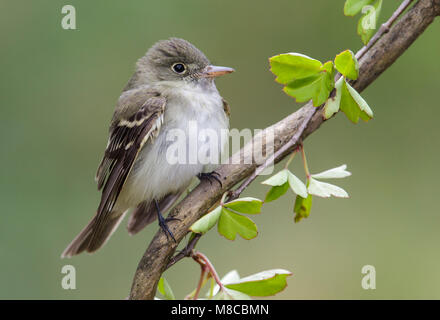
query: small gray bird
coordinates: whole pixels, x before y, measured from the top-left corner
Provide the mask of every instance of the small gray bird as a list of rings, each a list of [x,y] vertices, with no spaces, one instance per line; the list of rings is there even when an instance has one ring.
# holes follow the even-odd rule
[[[204,54],[194,46],[183,39],[172,38],[157,43],[147,51],[146,55],[138,60],[135,72],[124,89],[117,103],[110,126],[108,144],[95,178],[102,193],[101,200],[95,216],[62,253],[62,257],[70,257],[84,251],[93,252],[102,247],[119,225],[128,209],[135,208],[130,217],[127,228],[130,234],[135,234],[158,217],[160,226],[168,236],[174,239],[162,214],[167,211],[187,188],[195,175],[201,178],[217,178],[209,174],[213,166],[202,163],[170,163],[167,158],[167,149],[172,142],[167,139],[167,134],[174,129],[180,130],[189,136],[189,123],[196,123],[198,129],[212,129],[220,137],[229,126],[229,107],[219,94],[214,82],[215,77],[233,72],[232,68],[212,66]],[[209,141],[197,140],[198,148],[209,148]],[[218,146],[221,153],[225,139],[219,139]]]

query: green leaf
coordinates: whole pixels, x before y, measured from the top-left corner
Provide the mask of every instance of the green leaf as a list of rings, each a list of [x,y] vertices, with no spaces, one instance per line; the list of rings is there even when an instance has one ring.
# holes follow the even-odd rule
[[[237,232],[242,238],[249,240],[256,237],[258,233],[256,224],[252,220],[247,217],[241,215],[228,210],[226,208],[222,208],[221,215],[218,224],[218,232],[226,238],[230,240],[235,240]]]
[[[247,295],[241,292],[229,289],[224,289],[227,291],[223,292],[218,292],[220,291],[220,287],[216,284],[213,289],[214,300],[232,300],[230,299],[239,300],[250,300],[251,298]],[[240,280],[240,276],[236,270],[233,270],[229,272],[220,280],[223,285],[224,285],[237,282]],[[209,295],[209,291],[207,295],[208,297]]]
[[[309,216],[311,208],[312,202],[312,196],[310,193],[307,198],[304,198],[300,196],[297,196],[295,202],[294,208],[294,212],[296,213],[294,220],[297,224],[302,218],[306,218]]]
[[[346,171],[347,165],[345,164],[338,167],[327,170],[316,174],[313,174],[310,176],[316,179],[321,179],[340,178],[344,178],[352,175],[351,174],[350,172]]]
[[[213,299],[216,300],[251,300],[251,298],[247,295],[241,292],[229,289],[225,289],[221,291],[216,295],[215,295]]]
[[[360,110],[364,112],[366,116],[370,119],[374,116],[373,112],[367,103],[356,90],[352,87],[351,87],[349,83],[346,83],[347,88],[350,94],[357,104],[359,106]]]
[[[305,185],[302,181],[289,171],[288,172],[288,181],[291,188],[296,194],[301,196],[305,198],[307,197],[307,189]]]
[[[348,119],[354,123],[356,123],[359,121],[360,113],[360,109],[358,105],[351,95],[347,88],[347,82],[343,81],[341,88],[341,95],[340,110],[345,113]]]
[[[343,75],[351,79],[355,80],[358,78],[359,72],[359,67],[358,62],[354,54],[351,50],[346,50],[338,54],[335,58],[335,66],[338,71]]]
[[[278,198],[286,192],[287,188],[286,186],[289,185],[294,192],[302,196],[307,197],[307,189],[303,182],[293,174],[287,169],[284,169],[279,172],[273,176],[266,180],[262,182],[263,184],[270,185],[274,187],[280,187],[278,188],[272,188],[267,195],[265,202],[273,201]]]
[[[226,284],[238,282],[241,279],[237,270],[230,270],[226,275],[221,278],[220,282],[224,285]],[[215,295],[219,292],[220,288],[218,284],[215,284],[214,288],[213,289],[213,295]],[[209,291],[208,294],[209,296]]]
[[[322,65],[321,70],[321,71],[329,73],[330,77],[331,76],[335,75],[333,74],[334,70],[334,65],[332,61],[328,61]]]
[[[345,2],[344,9],[344,14],[347,16],[353,16],[361,12],[362,8],[367,5],[371,4],[374,0],[348,0]]]
[[[286,181],[283,185],[279,186],[274,186],[270,189],[266,195],[264,202],[269,202],[273,201],[277,199],[286,193],[289,188],[289,183],[287,182]]]
[[[229,296],[234,300],[251,300],[251,297],[248,295],[242,292],[230,289],[224,289]]]
[[[342,77],[336,82],[335,87],[335,91],[336,91],[334,96],[329,98],[326,102],[325,106],[324,107],[324,115],[325,119],[329,119],[330,118],[336,113],[339,111],[342,93],[342,86],[344,81],[345,81],[343,77]]]
[[[323,71],[308,77],[295,80],[291,82],[286,86],[284,88],[285,93],[295,98],[297,102],[305,102],[311,100],[313,101],[313,105],[317,107],[323,104],[327,99],[330,93],[334,86],[333,74],[332,69],[330,73],[324,68]]]
[[[216,224],[220,217],[222,211],[222,207],[218,206],[217,208],[205,215],[194,223],[190,228],[190,230],[196,233],[205,233],[208,231]]]
[[[367,10],[363,10],[364,15],[360,19],[358,23],[357,32],[361,38],[362,42],[366,45],[370,41],[371,37],[375,34],[382,5],[382,0],[376,0],[372,6],[373,7],[366,7]]]
[[[292,275],[292,273],[286,270],[278,269],[264,271],[244,278],[243,278],[238,282],[225,285],[227,288],[242,292],[250,296],[270,296],[275,294],[283,290],[287,285],[286,277]]]
[[[371,119],[365,111],[361,111],[360,114],[360,119],[364,120],[362,121],[368,122],[370,119],[371,121]]]
[[[237,212],[251,214],[256,214],[261,213],[262,203],[262,201],[256,198],[248,197],[244,197],[246,198],[240,198],[224,204],[223,206]]]
[[[213,300],[233,300],[232,296],[230,295],[226,292],[222,290],[223,291],[219,291],[218,294],[216,294],[213,298]]]
[[[319,72],[322,65],[320,61],[301,54],[295,53],[287,53],[274,56],[269,59],[272,73],[273,73],[277,76],[276,81],[282,84],[286,84],[296,79],[308,77]]]
[[[367,121],[373,117],[373,112],[366,102],[355,89],[348,84],[348,82],[344,81],[341,88],[341,95],[340,110],[344,112],[348,118],[354,123],[358,122],[360,117],[361,118],[366,121]]]
[[[347,198],[349,197],[346,191],[343,189],[335,185],[319,181],[313,178],[310,178],[309,181],[308,192],[313,195],[321,197],[328,197],[333,196],[343,198]]]
[[[175,300],[175,297],[173,292],[169,284],[164,277],[161,277],[159,281],[157,289],[167,300]]]
[[[262,184],[274,186],[280,186],[286,183],[288,179],[288,170],[286,169],[284,169],[280,171],[279,172],[268,179],[262,182]]]
[[[326,74],[323,73],[318,73],[308,77],[295,80],[291,82],[283,89],[285,93],[295,98],[297,102],[305,102],[311,100],[316,93],[321,84],[322,80]]]

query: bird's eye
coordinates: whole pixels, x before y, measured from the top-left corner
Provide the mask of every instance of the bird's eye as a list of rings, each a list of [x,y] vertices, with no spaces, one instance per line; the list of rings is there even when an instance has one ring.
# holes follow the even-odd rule
[[[177,73],[180,74],[184,73],[186,70],[186,66],[182,63],[176,63],[172,65],[172,70]]]

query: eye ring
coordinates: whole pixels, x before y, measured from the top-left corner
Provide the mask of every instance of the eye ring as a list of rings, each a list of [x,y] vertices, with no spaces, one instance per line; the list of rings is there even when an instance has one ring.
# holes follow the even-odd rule
[[[184,63],[179,62],[178,63],[174,63],[171,68],[174,72],[180,74],[184,74],[186,72],[187,68]]]

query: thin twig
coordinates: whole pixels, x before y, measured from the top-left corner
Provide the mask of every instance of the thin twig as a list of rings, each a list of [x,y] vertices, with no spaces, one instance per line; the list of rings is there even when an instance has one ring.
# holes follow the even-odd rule
[[[198,298],[198,296],[204,283],[205,278],[207,270],[206,266],[204,265],[200,265],[201,267],[201,273],[199,281],[195,292],[193,298],[193,300],[197,300]]]
[[[192,254],[193,250],[195,247],[202,234],[195,234],[195,235],[188,243],[183,250],[182,250],[176,255],[172,258],[166,267],[167,270],[169,268],[182,259],[186,257],[190,257]]]
[[[285,164],[284,169],[288,169],[288,168],[290,164],[294,158],[296,154],[296,151],[298,150],[294,150],[291,154],[289,158],[288,159]]]
[[[201,269],[201,274],[198,283],[197,288],[186,298],[189,299],[197,300],[201,289],[209,278],[211,276],[220,288],[220,290],[224,292],[229,295],[225,287],[222,283],[214,267],[208,258],[203,253],[195,251],[191,251],[191,257],[200,265]],[[206,274],[206,279],[204,278]]]
[[[305,153],[304,147],[302,144],[300,147],[303,162],[304,170],[308,181],[309,180],[310,180],[311,175],[310,172],[307,161]]]
[[[362,58],[366,52],[372,48],[375,44],[384,34],[388,33],[390,29],[395,22],[399,17],[409,6],[412,2],[414,0],[404,0],[398,8],[392,15],[389,19],[388,21],[381,25],[379,29],[370,40],[367,45],[366,45],[362,48],[356,53],[356,57],[358,60]]]
[[[224,290],[225,288],[220,279],[214,267],[207,257],[207,256],[200,252],[197,251],[192,254],[192,258],[198,263],[202,266],[206,268],[216,282],[219,286],[221,290]]]

